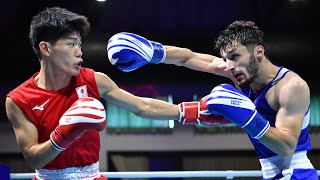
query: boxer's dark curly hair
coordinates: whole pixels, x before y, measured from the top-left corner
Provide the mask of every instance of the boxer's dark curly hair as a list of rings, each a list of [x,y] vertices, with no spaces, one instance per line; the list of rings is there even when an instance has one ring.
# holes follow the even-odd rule
[[[250,21],[246,21],[238,20],[229,25],[225,30],[221,31],[215,43],[215,48],[219,53],[220,49],[225,50],[227,46],[232,44],[235,43],[243,45],[247,47],[250,45],[265,45],[264,38],[264,33],[256,26],[254,22]]]
[[[77,14],[78,13],[71,12],[66,9],[59,7],[51,7],[45,9],[38,14],[32,18],[29,35],[30,42],[33,49],[38,58],[40,58],[40,51],[38,45],[41,41],[46,41],[55,44],[59,39],[64,37],[73,32],[79,32],[81,37],[86,36],[90,30],[90,24],[88,20],[85,16]]]

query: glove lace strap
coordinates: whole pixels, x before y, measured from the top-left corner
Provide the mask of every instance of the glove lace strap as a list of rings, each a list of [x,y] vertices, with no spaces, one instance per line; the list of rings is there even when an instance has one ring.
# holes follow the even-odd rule
[[[247,122],[242,126],[240,126],[246,130],[246,131],[252,138],[257,139],[261,138],[267,131],[270,127],[270,124],[268,120],[266,119],[255,110],[253,114]]]
[[[160,63],[165,60],[166,56],[166,52],[162,44],[155,42],[151,41],[151,43],[154,49],[154,53],[152,58],[151,59],[149,63],[153,64],[157,64]]]
[[[59,146],[59,145],[55,143],[51,136],[50,137],[50,142],[52,146],[52,147],[58,151],[60,151],[60,152],[65,150],[67,148],[63,148]]]
[[[248,124],[250,124],[252,120],[253,120],[257,113],[257,111],[256,109],[253,113],[253,116],[252,114],[250,118],[243,126],[242,124],[241,128],[245,128]]]
[[[179,118],[178,122],[181,122],[182,118],[184,115],[184,113],[180,110],[184,107],[182,107],[183,105],[184,104],[180,103],[178,108],[179,112]]]

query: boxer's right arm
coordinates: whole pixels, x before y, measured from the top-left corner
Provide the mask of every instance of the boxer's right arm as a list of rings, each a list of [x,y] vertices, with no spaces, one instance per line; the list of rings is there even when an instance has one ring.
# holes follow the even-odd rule
[[[59,133],[54,135],[51,139],[46,141],[42,143],[39,143],[38,138],[38,133],[37,128],[33,125],[28,118],[14,102],[10,97],[7,97],[6,102],[6,110],[7,116],[13,127],[15,134],[17,142],[22,152],[27,163],[33,168],[37,169],[41,168],[53,160],[61,151],[57,151],[57,147],[53,146],[52,143],[54,143],[62,150],[68,147],[73,141],[79,137],[88,129],[95,129],[99,131],[105,127],[105,113],[104,109],[100,110],[102,105],[101,103],[97,103],[97,101],[92,105],[88,104],[92,107],[97,109],[93,111],[88,108],[79,108],[82,113],[78,116],[82,116],[82,118],[75,117],[68,119],[67,123],[62,121],[67,119],[67,116],[71,117],[70,115],[75,109],[76,105],[74,104],[61,118],[60,126],[59,124],[54,132],[59,129]],[[92,119],[98,119],[98,117],[104,117],[103,120],[98,120],[92,123]]]
[[[106,124],[106,113],[103,104],[99,100],[89,97],[85,97],[79,99],[73,103],[69,109],[63,114],[59,121],[59,125],[55,129],[50,135],[50,141],[53,147],[58,151],[62,151],[69,147],[74,141],[82,136],[87,130],[92,129],[99,131],[101,131],[105,128]]]
[[[59,153],[59,151],[56,151],[51,145],[49,140],[45,142],[41,143],[38,142],[38,133],[37,129],[34,125],[28,118],[14,102],[10,97],[7,97],[5,102],[6,108],[6,113],[9,120],[12,125],[15,135],[17,143],[19,146],[27,163],[28,163],[30,167],[36,169],[41,168],[47,164],[55,158]]]

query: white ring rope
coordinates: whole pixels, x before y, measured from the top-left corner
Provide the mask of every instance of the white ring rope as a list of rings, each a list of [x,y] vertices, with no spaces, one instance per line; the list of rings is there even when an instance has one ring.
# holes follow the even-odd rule
[[[262,176],[262,172],[258,170],[238,171],[230,170],[226,170],[228,171],[159,171],[137,172],[101,172],[101,174],[105,176],[109,179],[114,178],[185,178],[206,177],[224,177],[227,179],[232,179],[236,177],[260,177]],[[10,179],[30,179],[34,177],[36,173],[10,173]],[[317,171],[318,175],[319,177],[320,175],[320,170]]]

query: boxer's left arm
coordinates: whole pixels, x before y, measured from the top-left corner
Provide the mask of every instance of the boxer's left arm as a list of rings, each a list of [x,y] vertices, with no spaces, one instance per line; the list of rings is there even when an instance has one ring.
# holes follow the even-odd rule
[[[189,49],[172,46],[165,46],[158,42],[151,41],[143,37],[133,33],[122,32],[114,35],[109,39],[107,47],[109,61],[120,70],[124,72],[128,72],[133,71],[149,63],[154,64],[162,63],[169,64],[173,64],[179,66],[183,66],[194,70],[211,73],[229,78],[238,87],[238,83],[231,73],[227,68],[225,61],[221,58],[212,55],[194,52]]]
[[[147,64],[157,64],[161,62],[165,59],[166,53],[165,55],[165,50],[162,44],[154,41],[151,41],[143,37],[133,33],[124,32],[120,32],[112,36],[108,41],[107,48],[109,61],[120,70],[124,72],[128,72],[133,71]]]
[[[105,73],[95,72],[95,78],[98,88],[101,97],[110,103],[118,107],[126,110],[133,113],[138,116],[149,119],[166,120],[179,120],[179,112],[178,105],[174,104],[164,101],[156,99],[145,97],[136,96],[118,87]]]
[[[104,99],[120,108],[121,108],[133,113],[138,116],[149,119],[164,120],[178,120],[184,124],[201,124],[209,126],[212,126],[225,124],[229,124],[231,122],[220,116],[216,116],[211,114],[206,111],[206,107],[205,98],[204,98],[199,102],[186,102],[178,104],[179,105],[169,103],[165,101],[160,100],[146,97],[142,97],[136,96],[124,90],[119,88],[108,76],[100,72],[96,72],[95,77],[98,87],[100,95]]]
[[[189,49],[172,46],[163,46],[161,43],[149,40],[146,38],[136,34],[127,32],[121,32],[112,36],[108,41],[107,47],[108,57],[109,61],[120,70],[125,72],[129,72],[137,69],[149,63],[158,64],[158,63],[173,64],[179,66],[183,66],[195,70],[212,73],[230,78],[231,74],[227,69],[225,61],[221,58],[212,55],[199,53],[194,52]]]
[[[215,115],[209,112],[207,108],[207,104],[208,96],[204,97],[199,100],[201,101],[183,102],[179,104],[180,116],[179,121],[183,124],[188,124],[195,125],[195,124],[199,125],[201,124],[207,126],[215,126],[229,124],[232,122],[226,119],[221,115]]]
[[[209,54],[199,53],[193,51],[187,48],[183,48],[174,46],[164,45],[164,46],[166,53],[166,57],[164,61],[162,61],[162,63],[167,64],[172,64],[178,66],[182,66],[193,70],[210,73],[228,78],[232,81],[237,88],[240,89],[240,88],[236,79],[235,78],[227,68],[226,62],[221,58]]]
[[[227,70],[227,66],[225,61],[221,58],[208,54],[194,52],[187,48],[184,48],[173,46],[164,45],[164,46],[166,53],[166,57],[164,61],[161,63],[168,64],[174,64],[174,65],[187,67],[187,68],[199,71],[211,73],[229,78],[232,78],[230,71]]]
[[[201,124],[209,126],[214,126],[219,125],[228,124],[231,122],[220,116],[216,116],[209,113],[206,109],[206,98],[202,98],[199,102],[186,102],[178,104],[172,104],[165,101],[160,100],[146,97],[142,97],[136,96],[124,90],[119,88],[108,76],[104,74],[99,72],[95,72],[95,78],[98,86],[99,92],[101,97],[110,103],[118,107],[126,110],[133,113],[138,116],[148,119],[167,120],[178,120],[184,124]]]

